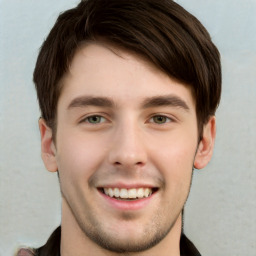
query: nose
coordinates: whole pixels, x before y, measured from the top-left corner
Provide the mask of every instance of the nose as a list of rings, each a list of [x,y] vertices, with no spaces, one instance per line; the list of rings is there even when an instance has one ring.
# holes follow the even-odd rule
[[[143,139],[143,131],[137,126],[139,125],[134,125],[130,123],[128,124],[120,126],[117,128],[113,137],[111,148],[109,152],[109,163],[119,168],[130,169],[135,169],[139,167],[143,167],[147,161],[147,153],[145,144]]]

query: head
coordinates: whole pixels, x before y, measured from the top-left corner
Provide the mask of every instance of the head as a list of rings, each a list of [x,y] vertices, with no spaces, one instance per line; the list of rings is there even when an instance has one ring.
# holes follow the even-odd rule
[[[51,171],[59,171],[60,182],[63,200],[63,219],[73,233],[83,234],[102,248],[117,252],[138,252],[152,248],[173,235],[173,230],[180,230],[177,224],[189,192],[193,167],[202,168],[210,161],[215,135],[215,123],[214,114],[220,100],[221,82],[221,74],[219,54],[208,33],[198,20],[173,1],[138,0],[90,0],[82,2],[75,8],[61,14],[41,48],[34,73],[34,78],[43,120],[40,124],[42,139],[42,156],[47,169]],[[133,201],[126,201],[129,196]]]

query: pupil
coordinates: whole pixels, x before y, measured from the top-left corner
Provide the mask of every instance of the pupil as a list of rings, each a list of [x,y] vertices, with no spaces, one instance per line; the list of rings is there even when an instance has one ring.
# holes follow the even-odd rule
[[[166,121],[166,117],[160,116],[158,116],[154,118],[156,120],[153,120],[157,123],[164,123]]]
[[[98,123],[100,120],[98,116],[92,116],[94,117],[90,117],[90,121],[93,123]]]

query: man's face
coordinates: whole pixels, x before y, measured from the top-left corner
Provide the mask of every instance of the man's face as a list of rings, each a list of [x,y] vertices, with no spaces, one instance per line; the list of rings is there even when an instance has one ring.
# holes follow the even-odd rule
[[[184,85],[172,79],[139,57],[117,49],[95,44],[90,44],[77,51],[70,67],[70,72],[62,79],[63,89],[58,102],[56,144],[52,144],[56,165],[58,169],[63,200],[63,212],[64,220],[73,220],[88,238],[103,247],[115,251],[138,251],[147,249],[156,244],[169,234],[179,217],[189,192],[193,165],[198,145],[197,121],[194,102],[190,89]]]

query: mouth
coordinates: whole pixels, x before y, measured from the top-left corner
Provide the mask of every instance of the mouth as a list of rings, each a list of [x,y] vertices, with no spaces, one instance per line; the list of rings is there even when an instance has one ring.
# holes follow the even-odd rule
[[[151,196],[156,192],[157,192],[158,188],[129,188],[131,189],[123,188],[109,188],[102,187],[104,188],[98,188],[99,191],[105,195],[111,198],[124,201],[132,201],[147,198]]]

